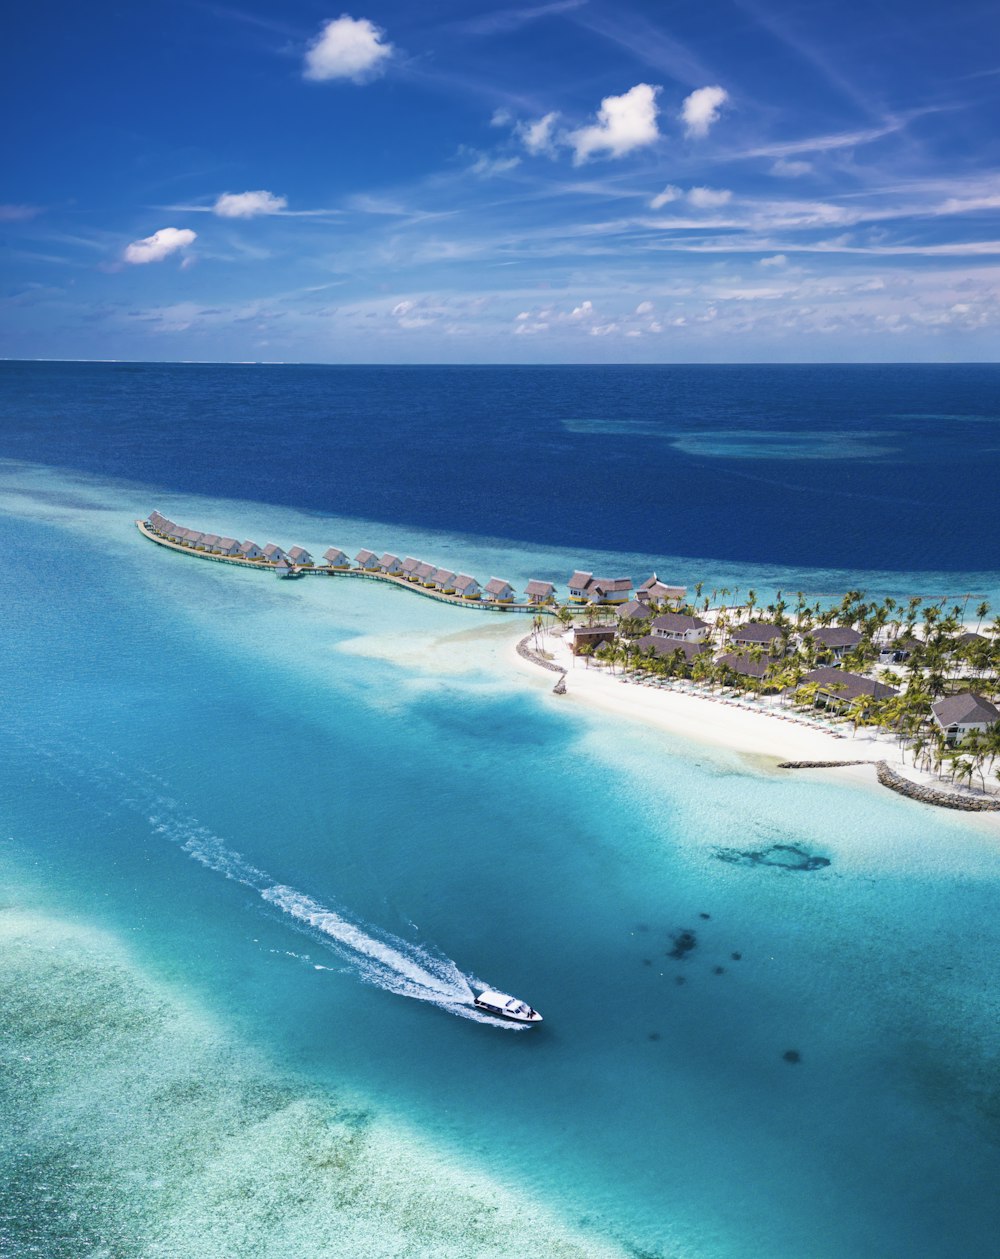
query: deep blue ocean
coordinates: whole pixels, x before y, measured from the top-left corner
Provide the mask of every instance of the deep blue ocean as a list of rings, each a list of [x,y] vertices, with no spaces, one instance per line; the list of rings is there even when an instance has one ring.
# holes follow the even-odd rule
[[[143,540],[133,522],[154,507],[191,526],[290,545],[389,548],[512,579],[568,573],[575,564],[763,589],[997,594],[997,368],[351,369],[0,363],[0,595],[5,655],[0,712],[0,1254],[18,1259],[471,1259],[963,1259],[1000,1254],[1000,1094],[997,1071],[1000,839],[996,826],[824,776],[795,776],[552,697],[550,677],[517,670],[510,653],[524,620],[448,608],[371,582],[292,581],[172,554]],[[523,1033],[469,1017],[466,994],[479,981],[507,988],[539,1007],[546,1023]],[[829,862],[803,872],[741,858],[785,843]]]

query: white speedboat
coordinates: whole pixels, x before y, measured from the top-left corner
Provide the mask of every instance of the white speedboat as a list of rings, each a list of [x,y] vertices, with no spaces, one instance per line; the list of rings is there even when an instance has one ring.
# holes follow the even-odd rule
[[[525,1023],[540,1023],[543,1017],[526,1003],[512,996],[492,990],[486,990],[474,998],[474,1005],[485,1012]]]

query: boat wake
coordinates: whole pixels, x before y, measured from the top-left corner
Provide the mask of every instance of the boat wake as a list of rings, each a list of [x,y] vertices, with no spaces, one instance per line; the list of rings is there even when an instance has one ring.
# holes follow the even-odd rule
[[[348,969],[364,982],[403,997],[428,1002],[449,1013],[510,1031],[523,1031],[525,1026],[492,1017],[472,1005],[476,992],[490,985],[462,971],[456,962],[426,946],[412,943],[352,917],[342,909],[333,909],[304,892],[275,880],[194,818],[185,814],[163,780],[141,768],[127,774],[109,760],[95,758],[93,744],[85,757],[74,740],[46,746],[18,735],[18,739],[46,762],[60,782],[81,799],[91,801],[95,790],[112,796],[117,805],[143,817],[154,833],[174,844],[195,862],[254,891],[264,903],[287,919],[293,927],[336,955],[342,963],[340,967],[313,966],[316,971]],[[64,771],[86,783],[86,791],[73,788]]]

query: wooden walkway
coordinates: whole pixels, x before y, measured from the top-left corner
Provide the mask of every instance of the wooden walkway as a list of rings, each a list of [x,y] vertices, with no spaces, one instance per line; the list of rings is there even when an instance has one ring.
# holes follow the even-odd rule
[[[528,603],[501,603],[487,599],[468,599],[427,588],[397,576],[358,568],[345,569],[319,565],[293,568],[286,579],[295,579],[311,575],[365,579],[382,582],[455,607],[502,613],[512,612],[537,614],[555,611],[557,605],[540,605]],[[136,519],[135,524],[142,535],[156,544],[187,556],[232,565],[255,569],[276,574],[276,565],[268,560],[251,560],[246,558],[217,555],[191,549],[159,535],[147,527],[144,521]]]

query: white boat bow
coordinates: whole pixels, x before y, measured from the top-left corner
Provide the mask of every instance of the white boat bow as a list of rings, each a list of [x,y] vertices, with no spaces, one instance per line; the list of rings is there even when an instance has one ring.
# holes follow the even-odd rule
[[[478,1008],[492,1014],[525,1023],[540,1023],[543,1017],[529,1005],[515,997],[493,990],[485,990],[474,998],[474,1005]]]

